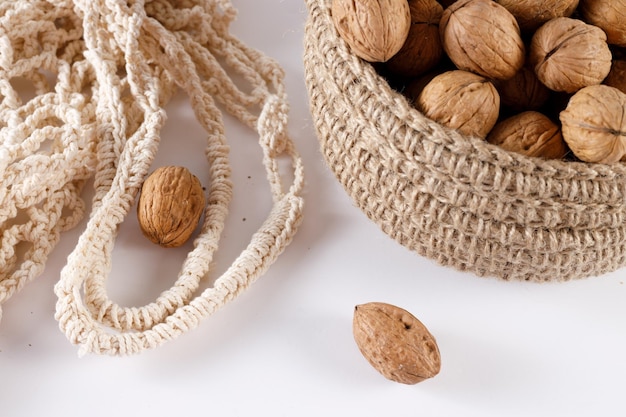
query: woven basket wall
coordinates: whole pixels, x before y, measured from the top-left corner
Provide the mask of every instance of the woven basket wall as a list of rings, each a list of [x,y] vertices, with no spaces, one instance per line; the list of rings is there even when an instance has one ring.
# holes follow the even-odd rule
[[[626,266],[626,165],[608,165],[542,160],[507,152],[480,139],[467,137],[438,125],[410,106],[404,97],[390,88],[371,66],[353,55],[334,29],[330,14],[330,0],[307,0],[308,19],[305,31],[305,74],[312,116],[326,163],[359,208],[387,234],[408,248],[441,264],[483,276],[536,281],[559,281],[600,275]]]

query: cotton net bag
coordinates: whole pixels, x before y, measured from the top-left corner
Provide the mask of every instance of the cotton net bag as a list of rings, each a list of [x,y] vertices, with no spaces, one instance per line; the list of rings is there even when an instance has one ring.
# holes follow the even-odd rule
[[[331,16],[331,0],[307,0],[308,14],[304,43],[305,80],[309,95],[311,111],[323,155],[329,167],[357,206],[387,234],[408,248],[441,264],[479,275],[511,280],[558,281],[601,275],[626,266],[626,164],[607,165],[545,160],[527,157],[506,151],[479,138],[467,137],[434,122],[415,109],[377,73],[371,65],[356,57],[335,30]]]
[[[288,108],[281,69],[277,63],[242,43],[228,32],[236,11],[228,0],[38,0],[0,2],[0,233],[0,305],[43,271],[47,257],[64,232],[76,225],[88,211],[81,194],[86,183],[93,184],[94,194],[88,221],[54,288],[58,298],[55,318],[71,343],[79,345],[79,353],[127,355],[158,346],[193,328],[248,287],[273,262],[291,240],[302,217],[302,162],[287,133]],[[203,223],[172,287],[144,307],[124,307],[109,299],[105,289],[118,228],[130,211],[159,147],[160,131],[167,116],[163,108],[176,91],[187,93],[198,122],[206,131],[206,156],[210,181]],[[210,288],[200,289],[200,281],[207,275],[224,226],[232,193],[228,148],[219,106],[257,132],[273,200],[272,210],[246,248]],[[28,80],[35,88],[34,97],[23,99],[14,86],[17,79]],[[252,87],[245,93],[233,80],[236,75]],[[291,172],[281,174],[281,159],[290,160]]]

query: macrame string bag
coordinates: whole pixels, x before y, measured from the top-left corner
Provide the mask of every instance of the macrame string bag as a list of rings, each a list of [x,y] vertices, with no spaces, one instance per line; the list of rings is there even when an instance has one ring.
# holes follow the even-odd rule
[[[88,212],[82,194],[85,184],[92,180],[94,194],[87,222],[56,283],[56,319],[70,342],[79,346],[79,353],[126,355],[156,347],[190,330],[244,290],[271,265],[292,239],[302,218],[303,169],[301,160],[287,132],[288,106],[280,65],[231,35],[228,29],[237,12],[228,0],[37,0],[0,3],[0,210],[0,305],[42,273],[48,256],[64,232],[77,225]],[[166,118],[165,106],[177,91],[186,93],[197,119],[206,132],[205,152],[208,168],[207,204],[200,230],[172,286],[151,303],[141,307],[125,307],[108,298],[106,289],[117,232],[131,209],[158,151],[161,131]],[[207,276],[223,230],[233,192],[229,151],[220,107],[257,133],[273,201],[269,215],[234,262],[205,290],[199,284]],[[35,86],[33,97],[21,97],[16,86],[23,79]],[[281,158],[290,160],[290,173],[281,173]],[[251,88],[245,92],[233,78],[243,79]]]

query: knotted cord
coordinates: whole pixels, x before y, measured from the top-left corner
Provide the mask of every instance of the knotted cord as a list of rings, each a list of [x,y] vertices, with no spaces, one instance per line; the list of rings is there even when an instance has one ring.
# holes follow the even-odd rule
[[[80,346],[80,353],[129,354],[155,347],[189,330],[248,287],[273,262],[291,240],[302,217],[303,163],[287,133],[288,107],[281,66],[228,33],[237,12],[227,0],[72,0],[38,0],[30,2],[0,2],[0,168],[2,174],[0,190],[0,305],[43,271],[47,257],[63,232],[75,226],[87,212],[81,194],[86,182],[93,177],[94,195],[88,221],[54,288],[57,296],[56,319],[70,341]],[[160,132],[166,118],[165,105],[179,89],[188,96],[196,117],[207,134],[205,151],[210,179],[203,225],[172,286],[151,303],[141,307],[122,307],[109,298],[105,289],[117,230],[131,209],[159,148]],[[257,132],[274,204],[270,213],[247,247],[211,287],[199,292],[200,280],[207,275],[224,226],[232,194],[231,169],[220,107]],[[35,87],[34,98],[22,98],[14,84],[21,79],[28,80]],[[288,184],[279,173],[279,157],[290,157],[293,174]],[[245,93],[232,79],[236,75],[253,87]]]

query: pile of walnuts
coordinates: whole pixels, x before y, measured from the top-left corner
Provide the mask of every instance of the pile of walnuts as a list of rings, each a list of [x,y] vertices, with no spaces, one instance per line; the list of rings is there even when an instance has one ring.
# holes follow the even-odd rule
[[[469,135],[483,138],[508,150],[529,156],[556,159],[570,159],[607,164],[626,161],[626,0],[469,0],[447,1],[425,0],[332,0],[332,11],[335,27],[355,55],[369,62],[423,114],[439,123]]]

